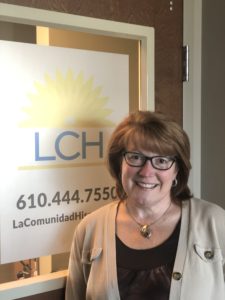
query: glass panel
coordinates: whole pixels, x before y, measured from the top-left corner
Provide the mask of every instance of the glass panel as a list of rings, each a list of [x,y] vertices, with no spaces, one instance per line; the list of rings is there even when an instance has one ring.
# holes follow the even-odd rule
[[[19,42],[56,46],[70,48],[74,48],[99,51],[128,54],[129,56],[129,110],[132,111],[137,110],[139,105],[139,97],[140,93],[139,88],[140,74],[139,65],[139,41],[91,34],[65,30],[42,27],[38,27],[21,24],[15,24],[7,22],[0,22],[0,39]],[[69,252],[45,257],[25,260],[18,262],[0,265],[0,283],[2,283],[32,276],[34,276],[48,272],[53,272],[67,268],[68,264]]]
[[[139,66],[140,68],[139,57],[139,46],[140,42],[136,40],[97,35],[81,32],[77,32],[73,31],[57,29],[42,27],[37,27],[37,44],[47,45],[90,50],[125,54],[129,54],[129,85],[130,107],[130,111],[137,110],[139,105],[139,96],[140,92],[139,89],[140,73]]]

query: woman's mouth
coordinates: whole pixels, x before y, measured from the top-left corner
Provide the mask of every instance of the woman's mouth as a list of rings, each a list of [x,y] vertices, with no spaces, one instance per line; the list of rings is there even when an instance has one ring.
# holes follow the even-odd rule
[[[153,183],[148,183],[140,182],[136,182],[137,185],[142,188],[147,189],[152,189],[156,188],[159,184]]]

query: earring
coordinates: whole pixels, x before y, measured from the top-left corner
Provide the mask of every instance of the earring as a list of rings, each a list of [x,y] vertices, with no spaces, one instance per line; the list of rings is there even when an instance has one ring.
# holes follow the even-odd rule
[[[175,178],[172,183],[172,187],[176,187],[178,183],[177,178]]]

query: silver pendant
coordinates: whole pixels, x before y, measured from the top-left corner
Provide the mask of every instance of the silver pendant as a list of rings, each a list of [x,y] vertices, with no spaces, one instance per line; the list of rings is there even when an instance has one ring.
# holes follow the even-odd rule
[[[150,225],[145,224],[147,225],[142,225],[140,228],[140,232],[142,236],[148,239],[151,237],[152,233],[150,226]]]

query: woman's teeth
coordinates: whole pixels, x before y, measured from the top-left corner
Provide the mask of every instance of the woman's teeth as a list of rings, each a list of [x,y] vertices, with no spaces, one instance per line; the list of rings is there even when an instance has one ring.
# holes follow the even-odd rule
[[[158,184],[146,183],[141,182],[137,182],[137,184],[141,187],[148,189],[154,189],[157,185],[158,187]]]

